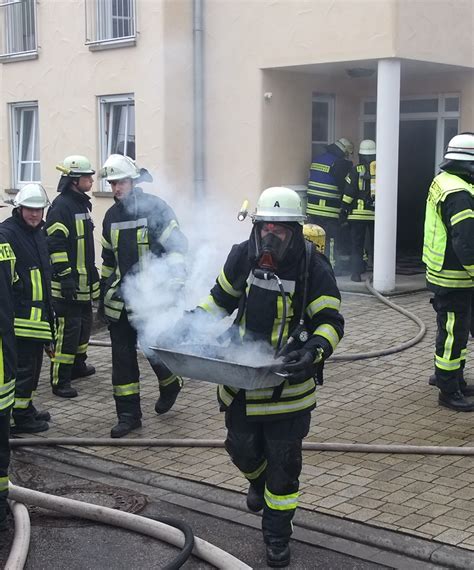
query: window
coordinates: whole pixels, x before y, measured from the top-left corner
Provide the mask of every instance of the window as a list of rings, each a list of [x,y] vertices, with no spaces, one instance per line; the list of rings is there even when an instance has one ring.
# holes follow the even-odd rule
[[[102,165],[110,154],[123,154],[135,159],[136,155],[135,142],[135,115],[134,98],[133,94],[115,96],[99,97],[101,163]],[[103,190],[109,190],[108,185],[104,185]]]
[[[31,182],[41,182],[39,147],[38,116],[38,106],[36,101],[30,103],[11,104],[12,145],[12,154],[13,162],[12,167],[14,188],[20,188],[25,184]]]
[[[136,36],[135,21],[136,23],[135,6],[135,0],[86,0],[86,44],[93,45],[99,45],[108,44],[113,47],[113,43],[123,45],[124,41],[133,43]]]
[[[312,149],[313,157],[325,151],[327,145],[333,142],[334,138],[334,100],[333,96],[313,95],[312,110]]]
[[[36,4],[35,0],[8,0],[0,5],[0,34],[3,39],[2,51],[1,55],[2,59],[16,59],[37,54],[36,21]]]

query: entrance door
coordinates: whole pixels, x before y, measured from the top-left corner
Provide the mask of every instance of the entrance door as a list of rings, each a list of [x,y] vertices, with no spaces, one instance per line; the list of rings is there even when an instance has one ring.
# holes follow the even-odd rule
[[[398,191],[397,240],[397,254],[421,257],[426,198],[435,170],[437,120],[401,120],[400,125]]]

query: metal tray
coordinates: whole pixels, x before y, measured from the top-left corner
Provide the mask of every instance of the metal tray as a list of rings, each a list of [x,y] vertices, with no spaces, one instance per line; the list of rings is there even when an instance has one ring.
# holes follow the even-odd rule
[[[215,358],[155,347],[149,347],[175,374],[193,379],[219,384],[223,384],[237,388],[241,388],[250,390],[268,387],[274,387],[282,383],[285,379],[284,375],[278,372],[280,365],[275,361],[275,365],[251,366],[228,361],[219,358],[219,349],[215,351]]]

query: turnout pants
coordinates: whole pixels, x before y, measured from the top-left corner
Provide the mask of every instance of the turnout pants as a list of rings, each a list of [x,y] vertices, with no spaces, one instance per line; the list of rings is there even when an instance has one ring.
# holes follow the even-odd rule
[[[325,248],[324,253],[334,268],[337,264],[338,258],[338,249],[339,232],[340,228],[338,219],[330,218],[326,218],[322,216],[308,216],[308,222],[315,224],[323,228],[325,232]]]
[[[0,521],[2,521],[6,514],[6,510],[9,482],[8,471],[10,460],[9,432],[10,430],[10,408],[1,412],[0,413]]]
[[[263,537],[267,545],[287,545],[292,533],[292,522],[298,502],[299,478],[302,467],[302,440],[308,433],[310,425],[310,412],[290,419],[259,421],[250,421],[245,414],[245,393],[241,391],[226,412],[227,437],[225,443],[225,447],[233,462],[251,484],[264,493],[264,506],[262,522]]]
[[[56,315],[57,334],[55,350],[55,355],[52,360],[51,367],[51,383],[53,387],[58,387],[70,384],[72,372],[74,367],[81,367],[84,363],[87,357],[87,352],[92,324],[92,304],[88,302],[81,303],[77,302],[72,302],[54,301],[54,308]]]
[[[471,324],[472,292],[469,288],[468,290],[453,291],[442,295],[437,294],[430,300],[437,315],[437,331],[435,355],[435,368],[436,384],[441,391],[448,393],[452,393],[459,390],[464,383],[463,372],[466,358],[467,346]]]
[[[369,233],[370,248],[373,249],[374,233],[374,221],[357,221],[349,220],[351,237],[351,273],[359,275],[363,273],[366,269],[366,265],[364,261],[364,248],[367,230]]]
[[[16,424],[27,421],[34,416],[32,403],[33,395],[37,388],[42,366],[44,343],[41,341],[17,337],[17,350],[18,364],[15,388],[15,399],[12,413]]]
[[[109,324],[109,329],[112,347],[112,377],[113,393],[116,405],[118,419],[137,419],[142,417],[140,402],[139,370],[136,343],[137,345],[137,332],[128,319],[126,311],[122,311],[120,318],[117,322]],[[153,360],[147,358],[158,380],[160,391],[163,395],[167,390],[174,391],[180,387],[180,378],[174,374],[159,360]]]

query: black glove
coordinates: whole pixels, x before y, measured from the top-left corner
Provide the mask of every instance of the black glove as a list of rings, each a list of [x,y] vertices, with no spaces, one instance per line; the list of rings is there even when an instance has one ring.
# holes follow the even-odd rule
[[[71,301],[77,298],[77,287],[75,282],[73,278],[69,277],[61,280],[61,293],[65,300]]]
[[[286,372],[286,378],[289,380],[290,384],[298,384],[314,376],[316,372],[317,364],[322,361],[323,357],[322,349],[318,346],[310,349],[304,348],[290,352],[289,354],[284,357],[283,362],[284,362],[283,371]]]

